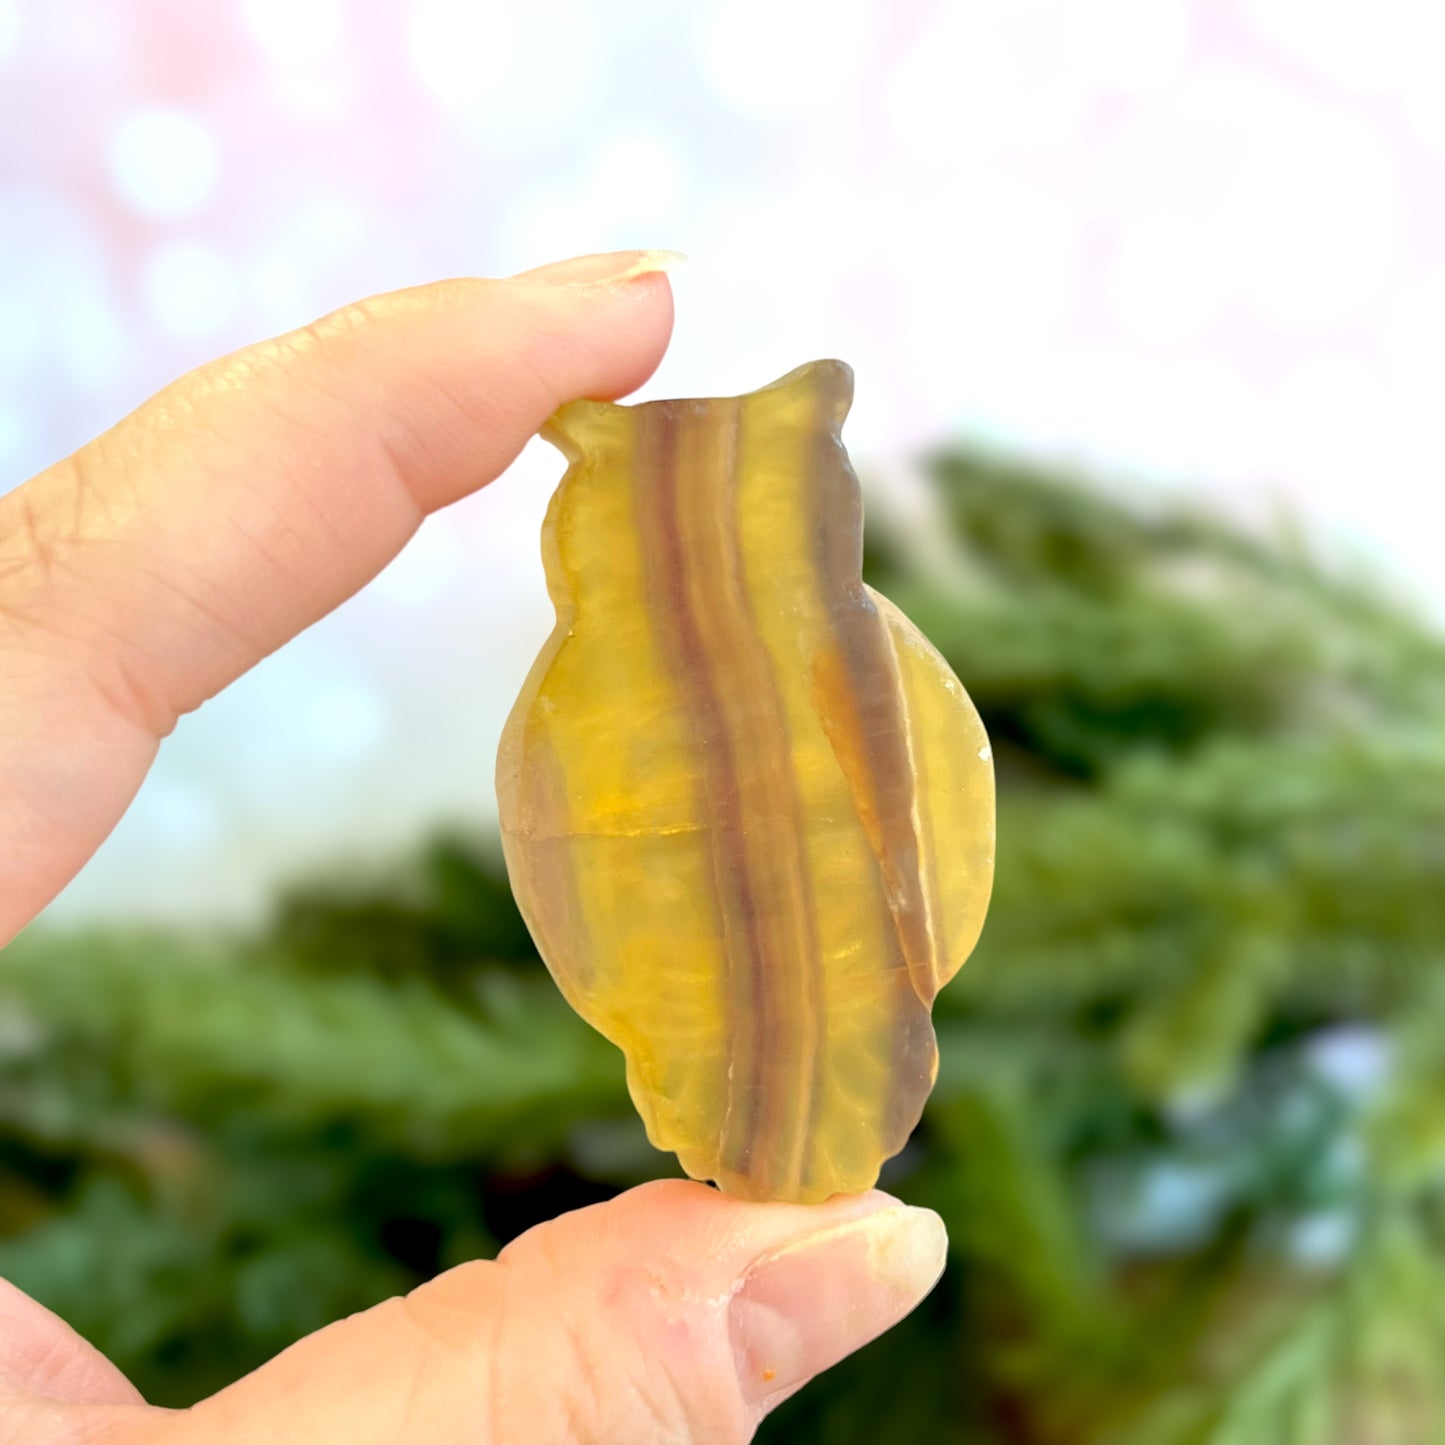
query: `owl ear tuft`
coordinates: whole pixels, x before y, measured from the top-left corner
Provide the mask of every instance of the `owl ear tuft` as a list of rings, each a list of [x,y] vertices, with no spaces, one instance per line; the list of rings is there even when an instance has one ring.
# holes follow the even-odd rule
[[[566,403],[550,416],[540,430],[539,435],[562,452],[570,464],[579,461],[584,455],[597,451],[602,441],[625,409],[611,402],[580,399]]]
[[[841,426],[851,407],[854,390],[854,373],[849,365],[837,359],[821,359],[805,363],[760,390],[764,393],[781,392],[798,399],[810,399],[820,412],[831,419],[835,427]]]

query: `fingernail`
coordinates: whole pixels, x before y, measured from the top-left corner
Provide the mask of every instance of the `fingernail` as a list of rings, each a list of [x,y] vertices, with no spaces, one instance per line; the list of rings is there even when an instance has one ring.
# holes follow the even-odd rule
[[[620,283],[650,274],[674,270],[686,264],[687,257],[679,251],[652,249],[594,254],[565,260],[521,273],[512,279],[541,282],[551,285],[580,285]]]
[[[944,1267],[948,1238],[941,1218],[930,1210],[897,1205],[793,1242],[756,1260],[729,1306],[729,1330],[742,1391],[749,1404],[767,1406],[876,1337],[910,1312],[933,1289]]]

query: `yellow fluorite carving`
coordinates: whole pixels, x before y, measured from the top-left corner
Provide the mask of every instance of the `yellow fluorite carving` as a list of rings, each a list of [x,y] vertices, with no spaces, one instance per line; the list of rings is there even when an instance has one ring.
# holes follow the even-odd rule
[[[938,1070],[930,1004],[976,944],[991,887],[994,824],[991,756],[979,717],[945,661],[899,611],[861,583],[861,496],[839,435],[852,395],[852,372],[840,362],[823,360],[744,397],[622,405],[582,401],[563,407],[543,431],[571,463],[546,515],[542,552],[558,625],[533,667],[504,732],[498,762],[499,815],[514,892],[541,952],[571,1005],[625,1052],[630,1090],[655,1145],[676,1152],[686,1171],[744,1199],[810,1201],[867,1188],[914,1128]]]

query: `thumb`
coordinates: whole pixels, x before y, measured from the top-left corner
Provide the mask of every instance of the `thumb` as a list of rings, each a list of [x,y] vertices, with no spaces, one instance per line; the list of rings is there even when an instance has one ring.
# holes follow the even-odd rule
[[[762,1415],[817,1374],[896,1323],[932,1289],[943,1267],[947,1240],[939,1217],[876,1192],[813,1206],[741,1203],[695,1183],[667,1180],[537,1227],[508,1247],[496,1261],[462,1265],[416,1291],[311,1336],[238,1384],[173,1421],[167,1444],[261,1440],[374,1442],[427,1441],[429,1445],[615,1445],[737,1445],[750,1439]]]
[[[0,1278],[0,1416],[19,1408],[16,1401],[31,1396],[45,1401],[108,1405],[140,1403],[140,1395],[119,1370],[61,1319],[7,1281]]]

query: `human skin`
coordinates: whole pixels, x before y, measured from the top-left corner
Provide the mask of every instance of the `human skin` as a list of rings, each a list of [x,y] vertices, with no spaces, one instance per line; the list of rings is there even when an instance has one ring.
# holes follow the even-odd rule
[[[12,938],[72,877],[120,818],[174,723],[357,590],[393,558],[427,514],[487,484],[562,402],[626,395],[654,371],[671,333],[672,297],[657,253],[624,252],[569,261],[507,280],[456,280],[371,299],[187,374],[99,438],[0,499],[0,944]],[[538,1226],[490,1261],[476,1261],[308,1337],[235,1385],[183,1412],[149,1407],[115,1367],[41,1305],[0,1281],[0,1444],[206,1445],[417,1442],[433,1445],[738,1445],[773,1405],[908,1313],[938,1280],[947,1243],[939,1218],[875,1192],[812,1206],[739,1203],[698,1184],[668,1180]]]

